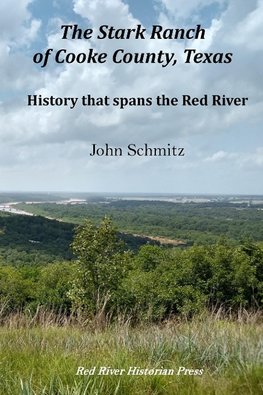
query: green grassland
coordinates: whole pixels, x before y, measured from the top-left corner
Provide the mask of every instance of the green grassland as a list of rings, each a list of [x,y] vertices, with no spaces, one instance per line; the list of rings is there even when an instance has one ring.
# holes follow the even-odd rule
[[[169,321],[158,326],[154,325],[131,327],[128,321],[124,322],[120,319],[114,324],[102,328],[98,322],[73,324],[70,319],[61,326],[61,321],[47,314],[41,318],[18,316],[9,319],[0,330],[0,395],[27,395],[31,394],[62,395],[81,395],[88,394],[109,395],[113,394],[128,395],[139,394],[172,395],[176,394],[217,395],[234,395],[261,394],[263,390],[262,339],[262,329],[259,316],[244,314],[234,321],[220,316],[221,314],[198,317],[191,321]],[[128,367],[175,369],[174,375],[137,375],[127,375]],[[101,366],[127,370],[122,376],[109,375],[105,376],[97,375]],[[203,374],[197,376],[181,374],[177,375],[179,367],[204,370]],[[93,376],[76,375],[78,365],[87,368],[97,367]]]

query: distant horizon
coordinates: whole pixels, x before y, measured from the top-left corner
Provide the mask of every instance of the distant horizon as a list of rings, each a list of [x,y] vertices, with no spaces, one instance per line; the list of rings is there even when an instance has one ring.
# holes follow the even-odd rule
[[[252,196],[259,197],[263,196],[263,194],[238,193],[234,193],[201,192],[144,192],[140,191],[134,192],[128,192],[122,191],[124,192],[114,191],[85,191],[77,190],[79,191],[67,190],[0,190],[0,195],[3,194],[44,194],[42,195],[49,194],[86,194],[95,195],[93,194],[102,195],[130,195],[134,196],[138,195],[151,196],[168,196],[166,195],[175,196],[228,196],[226,197],[233,196],[238,196],[245,197]]]

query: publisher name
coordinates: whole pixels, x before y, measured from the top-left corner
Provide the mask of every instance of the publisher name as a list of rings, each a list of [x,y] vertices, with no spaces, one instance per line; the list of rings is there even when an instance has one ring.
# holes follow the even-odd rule
[[[158,368],[153,368],[151,367],[143,368],[136,366],[131,366],[127,369],[121,368],[117,368],[109,366],[103,366],[97,367],[95,366],[91,368],[87,368],[80,366],[78,366],[76,373],[77,376],[95,376],[93,375],[102,376],[120,376],[124,375],[131,376],[175,376],[173,375],[182,376],[202,376],[204,372],[204,369],[199,369],[187,368],[183,366],[174,369],[162,368],[164,367]]]
[[[185,156],[185,149],[182,147],[177,147],[169,143],[165,146],[159,147],[153,147],[146,143],[140,146],[133,143],[128,144],[126,148],[110,146],[107,142],[102,147],[97,144],[92,144],[91,149],[90,156],[95,157],[93,156],[103,157],[101,156],[112,157],[120,157],[126,155],[132,157],[138,156],[139,157],[181,157]]]

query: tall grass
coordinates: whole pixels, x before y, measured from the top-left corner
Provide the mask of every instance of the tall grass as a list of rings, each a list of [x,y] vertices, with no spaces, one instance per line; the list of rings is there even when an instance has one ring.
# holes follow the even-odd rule
[[[112,395],[157,394],[170,395],[179,394],[216,395],[239,394],[243,395],[263,393],[262,334],[261,316],[257,313],[251,314],[244,312],[236,317],[225,316],[219,311],[213,314],[204,314],[191,320],[169,321],[160,325],[149,324],[132,327],[128,320],[120,319],[114,324],[104,323],[101,327],[96,320],[89,322],[81,314],[68,317],[39,309],[34,315],[20,313],[2,318],[0,330],[0,395],[7,395]],[[120,376],[100,376],[96,374],[89,376],[76,376],[78,365],[87,368],[106,366],[128,370],[130,366],[173,369],[177,372],[180,366],[196,369],[204,369],[203,375],[197,376],[182,375],[164,376],[135,376],[124,374]]]

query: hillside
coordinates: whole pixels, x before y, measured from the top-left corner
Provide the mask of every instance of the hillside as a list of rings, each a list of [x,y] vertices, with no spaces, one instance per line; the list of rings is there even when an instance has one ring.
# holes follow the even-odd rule
[[[73,238],[75,225],[73,224],[45,218],[41,216],[27,216],[4,213],[0,213],[0,256],[2,263],[15,265],[22,264],[44,264],[58,260],[69,260],[73,258],[72,252],[70,246]],[[119,234],[120,238],[124,241],[128,248],[135,250],[144,244],[154,244],[159,245],[158,241],[151,240],[146,237],[135,236],[128,234]]]

